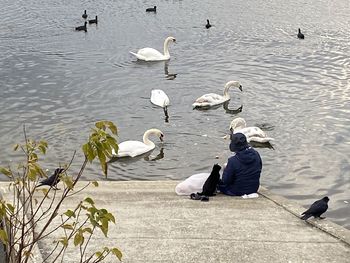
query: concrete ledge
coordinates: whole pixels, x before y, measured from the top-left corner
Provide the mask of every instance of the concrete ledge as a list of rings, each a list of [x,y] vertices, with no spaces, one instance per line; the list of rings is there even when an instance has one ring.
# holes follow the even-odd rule
[[[350,230],[347,229],[337,224],[326,219],[321,220],[317,219],[309,219],[305,222],[337,238],[343,242],[350,246]],[[282,207],[292,214],[299,218],[300,218],[302,211],[303,213],[306,209],[298,204],[281,196],[275,194],[270,191],[264,187],[260,187],[258,193]]]
[[[179,263],[200,262],[255,262],[318,262],[346,262],[350,257],[349,233],[350,231],[327,220],[312,220],[308,223],[298,218],[304,208],[284,198],[269,192],[265,187],[260,189],[260,198],[246,199],[221,195],[211,197],[209,203],[190,199],[186,196],[177,196],[174,191],[177,181],[100,181],[100,188],[91,186],[71,197],[62,206],[62,211],[73,208],[76,203],[88,196],[92,197],[98,207],[107,209],[115,215],[117,221],[116,225],[111,225],[108,239],[98,232],[91,241],[90,250],[95,251],[104,246],[115,246],[120,248],[123,253],[123,262],[137,263],[152,262],[175,262]],[[38,244],[44,259],[52,249],[55,241],[62,233],[57,232]],[[69,246],[64,262],[78,262],[78,253],[74,247]],[[0,183],[0,189],[3,190],[7,183]],[[79,182],[78,187],[84,186],[87,182]],[[117,262],[111,257],[107,262]]]

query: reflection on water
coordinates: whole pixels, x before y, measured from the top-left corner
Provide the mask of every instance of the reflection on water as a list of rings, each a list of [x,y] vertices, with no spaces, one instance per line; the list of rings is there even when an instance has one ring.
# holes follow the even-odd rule
[[[229,109],[230,100],[228,101],[227,101],[222,104],[220,104],[212,106],[204,106],[198,107],[196,106],[192,109],[196,110],[201,111],[215,110],[220,108],[223,107],[226,113],[230,114],[235,115],[243,111],[243,105],[235,109]]]
[[[258,127],[264,131],[270,131],[274,130],[274,126],[272,124],[268,123],[260,123],[262,124],[257,123],[259,124],[254,125]]]
[[[160,148],[160,149],[159,153],[155,156],[149,155],[144,157],[144,160],[149,161],[154,161],[159,160],[163,158],[164,158],[164,148]]]
[[[234,2],[227,0],[209,1],[161,1],[156,5],[159,9],[156,14],[146,14],[144,1],[87,1],[83,8],[99,16],[99,25],[88,25],[87,33],[75,32],[74,27],[83,23],[81,1],[18,1],[0,0],[2,19],[0,26],[0,146],[0,166],[19,161],[19,156],[11,152],[12,144],[23,141],[22,126],[25,122],[29,138],[45,139],[50,143],[43,167],[52,171],[60,163],[68,163],[74,150],[78,150],[76,162],[82,161],[83,155],[79,151],[95,121],[105,119],[113,121],[118,127],[118,142],[140,137],[148,128],[158,128],[165,134],[164,157],[155,161],[155,152],[146,158],[111,162],[108,168],[108,180],[142,180],[183,179],[195,173],[207,171],[214,162],[225,163],[229,154],[228,141],[221,138],[226,133],[233,114],[244,118],[248,122],[270,131],[269,135],[274,138],[273,151],[268,148],[257,148],[263,159],[262,184],[279,194],[293,199],[306,206],[325,195],[330,197],[329,209],[325,216],[350,228],[350,181],[349,132],[350,120],[350,55],[349,0],[331,1],[287,1],[239,0]],[[219,91],[224,83],[232,79],[237,80],[244,86],[244,93],[232,89],[230,103],[213,110],[192,110],[192,103],[199,95]],[[137,61],[129,52],[148,46],[162,51],[164,38],[170,35],[176,37],[178,43],[171,48],[171,61],[150,63]],[[164,90],[171,100],[168,122],[160,110],[149,103],[149,93],[156,88]],[[88,179],[95,179],[102,174],[97,163],[92,163],[84,177]],[[215,25],[208,30],[202,24],[208,16]],[[296,36],[299,26],[305,35],[305,40],[299,41]]]
[[[166,123],[169,122],[168,107],[166,106],[162,109],[164,110],[165,120]]]
[[[164,148],[160,148],[160,149],[159,153],[155,156],[151,155],[154,150],[144,153],[144,154],[133,157],[127,157],[129,156],[123,157],[113,157],[107,162],[110,164],[116,162],[121,162],[127,164],[135,163],[142,159],[143,159],[146,161],[155,161],[164,158]]]
[[[177,74],[175,73],[169,73],[169,68],[168,70],[169,65],[169,61],[165,61],[164,66],[165,78],[168,80],[174,80],[177,76]]]
[[[256,142],[252,141],[248,143],[250,144],[250,145],[255,148],[266,148],[271,149],[275,150],[274,149],[273,145],[269,142]]]
[[[224,108],[226,113],[235,115],[241,112],[242,112],[243,108],[243,105],[242,105],[236,109],[229,109],[229,106],[228,108],[230,101],[225,101],[227,102],[223,103],[223,108]]]

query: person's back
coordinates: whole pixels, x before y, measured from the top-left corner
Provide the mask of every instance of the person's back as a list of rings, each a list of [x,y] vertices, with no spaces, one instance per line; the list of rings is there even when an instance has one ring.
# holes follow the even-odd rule
[[[259,187],[260,177],[261,172],[262,168],[262,162],[259,153],[249,146],[243,133],[237,133],[232,135],[232,138],[230,146],[231,151],[235,152],[236,154],[228,159],[227,165],[223,173],[222,180],[219,185],[219,190],[223,193],[229,195],[233,195],[238,196],[246,194],[256,193]]]

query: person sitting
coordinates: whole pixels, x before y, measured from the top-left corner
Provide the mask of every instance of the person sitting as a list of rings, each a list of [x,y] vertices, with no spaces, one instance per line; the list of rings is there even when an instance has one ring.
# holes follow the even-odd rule
[[[259,187],[260,176],[262,168],[262,161],[260,156],[258,152],[251,147],[247,142],[245,135],[241,133],[236,133],[231,135],[231,142],[229,147],[232,152],[236,154],[228,159],[228,163],[223,172],[222,178],[219,182],[218,186],[218,190],[222,193],[226,195],[235,196],[243,196],[241,195],[256,193]]]

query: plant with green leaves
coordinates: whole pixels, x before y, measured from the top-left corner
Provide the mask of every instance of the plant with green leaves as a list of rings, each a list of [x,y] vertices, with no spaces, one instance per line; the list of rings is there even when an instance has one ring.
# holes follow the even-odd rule
[[[92,237],[100,232],[107,238],[110,223],[115,223],[115,216],[104,208],[98,208],[94,201],[91,197],[87,197],[71,209],[63,211],[62,204],[71,201],[70,197],[79,193],[90,185],[98,187],[98,182],[90,182],[78,188],[77,184],[83,173],[88,162],[98,159],[106,177],[107,174],[107,160],[112,157],[112,150],[118,152],[118,145],[114,135],[117,135],[117,128],[112,122],[106,121],[96,122],[87,142],[83,146],[84,160],[78,172],[70,175],[69,170],[74,159],[75,153],[69,162],[55,171],[54,177],[48,177],[39,163],[40,157],[46,153],[48,146],[47,142],[28,139],[24,126],[25,143],[14,147],[15,151],[22,150],[25,160],[14,169],[10,166],[6,167],[0,167],[0,172],[8,177],[10,181],[9,188],[12,202],[0,197],[0,239],[5,246],[6,261],[12,263],[28,263],[36,253],[39,242],[44,242],[50,235],[61,236],[55,242],[51,249],[42,254],[42,262],[63,262],[66,254],[73,249],[77,249],[79,258],[81,263],[96,262],[101,262],[108,256],[112,256],[121,260],[122,254],[118,248],[103,247],[98,251],[91,252],[89,245]],[[63,186],[62,190],[56,188],[57,182],[62,182]],[[45,184],[48,188],[38,187]]]

